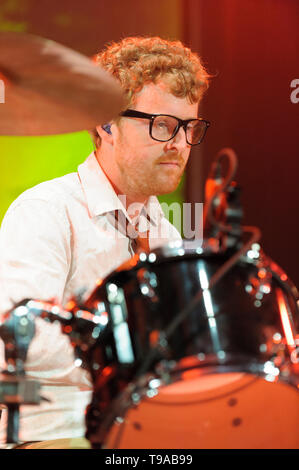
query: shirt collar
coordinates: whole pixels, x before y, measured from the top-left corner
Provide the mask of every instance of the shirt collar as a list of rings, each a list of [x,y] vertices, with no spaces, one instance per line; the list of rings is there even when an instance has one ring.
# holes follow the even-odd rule
[[[92,152],[83,163],[78,166],[78,173],[85,195],[90,216],[93,217],[117,210],[121,210],[129,221],[132,222],[124,206],[114,190],[111,184],[98,162],[94,152]],[[152,221],[157,225],[164,214],[156,196],[150,196],[144,208],[150,219]]]
[[[164,214],[160,204],[156,196],[150,196],[145,206],[145,208],[146,212],[151,220],[152,221],[157,225],[160,221],[163,216],[164,218]]]

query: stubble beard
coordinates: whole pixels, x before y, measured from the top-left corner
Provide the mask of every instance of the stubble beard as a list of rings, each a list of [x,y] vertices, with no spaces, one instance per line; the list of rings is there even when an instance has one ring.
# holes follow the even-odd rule
[[[134,199],[139,199],[143,198],[145,199],[153,195],[157,196],[170,193],[176,190],[181,180],[184,170],[185,165],[181,164],[180,169],[172,169],[166,170],[163,166],[159,164],[160,159],[158,159],[149,166],[145,165],[139,165],[134,167],[128,160],[124,166],[124,160],[118,162],[119,171],[122,177],[124,193]]]
[[[157,196],[170,193],[176,190],[181,180],[186,165],[183,156],[175,153],[163,154],[150,161],[146,157],[139,159],[137,155],[135,158],[128,157],[127,149],[129,147],[121,132],[119,138],[118,145],[120,150],[115,160],[117,164],[121,180],[121,189],[123,193],[131,199],[137,199],[135,200],[145,199],[153,195]],[[170,168],[167,169],[159,164],[166,161],[173,161],[178,162],[179,168],[172,169]]]

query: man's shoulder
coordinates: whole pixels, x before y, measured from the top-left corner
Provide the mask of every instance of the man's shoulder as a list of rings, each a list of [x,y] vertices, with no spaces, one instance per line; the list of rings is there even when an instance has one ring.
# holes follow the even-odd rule
[[[43,201],[51,204],[52,203],[60,206],[67,205],[69,200],[78,197],[81,191],[79,178],[77,173],[73,172],[47,181],[42,182],[26,190],[17,197],[10,207],[12,209],[20,204],[24,203],[27,201]]]

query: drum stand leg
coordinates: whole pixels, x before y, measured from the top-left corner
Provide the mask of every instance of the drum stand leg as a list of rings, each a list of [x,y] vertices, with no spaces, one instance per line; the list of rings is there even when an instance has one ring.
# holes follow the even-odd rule
[[[19,425],[19,408],[20,408],[18,404],[8,404],[7,406],[8,410],[8,414],[7,433],[7,437],[6,442],[10,444],[13,443],[18,443]]]
[[[8,414],[6,433],[6,443],[10,444],[19,442],[20,407],[23,405],[39,405],[41,400],[48,400],[40,396],[40,383],[33,380],[27,380],[24,375],[8,374],[0,374],[0,403],[6,406]]]

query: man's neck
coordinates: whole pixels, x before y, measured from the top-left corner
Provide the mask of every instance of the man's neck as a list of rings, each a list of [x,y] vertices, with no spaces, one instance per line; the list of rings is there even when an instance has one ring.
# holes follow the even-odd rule
[[[147,203],[148,199],[141,195],[123,194],[128,191],[122,191],[113,180],[110,176],[108,171],[102,166],[98,151],[96,151],[95,154],[97,160],[102,170],[112,186],[116,194],[124,206],[128,213],[131,218],[138,218],[141,211],[145,204]]]

